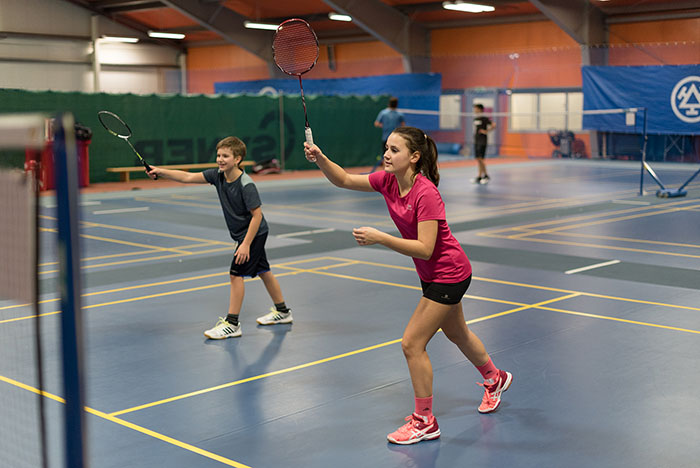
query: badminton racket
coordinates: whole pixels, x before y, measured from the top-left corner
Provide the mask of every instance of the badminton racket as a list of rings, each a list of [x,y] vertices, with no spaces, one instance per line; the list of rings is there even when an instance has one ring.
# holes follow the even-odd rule
[[[130,128],[119,116],[112,112],[104,110],[98,112],[98,118],[100,122],[107,131],[113,135],[127,142],[128,144],[144,166],[147,171],[150,172],[151,168],[147,162],[143,158],[129,140],[132,135],[132,132]],[[156,175],[153,179],[157,179]]]
[[[301,19],[294,18],[285,21],[278,26],[273,39],[273,52],[274,60],[279,69],[290,76],[298,76],[305,119],[305,138],[308,145],[313,145],[313,138],[311,129],[309,124],[302,82],[302,75],[314,68],[319,56],[319,46],[317,36],[309,24]]]

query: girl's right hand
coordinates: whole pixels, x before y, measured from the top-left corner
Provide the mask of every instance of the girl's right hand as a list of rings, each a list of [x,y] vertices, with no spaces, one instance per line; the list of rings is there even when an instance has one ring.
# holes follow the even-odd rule
[[[316,145],[310,145],[304,141],[304,150],[306,159],[310,162],[316,162],[318,157],[322,155],[320,148]]]

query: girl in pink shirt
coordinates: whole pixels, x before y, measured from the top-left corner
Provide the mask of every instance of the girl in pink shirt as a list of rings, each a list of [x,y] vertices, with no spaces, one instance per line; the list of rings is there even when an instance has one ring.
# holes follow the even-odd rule
[[[359,245],[381,244],[397,252],[412,257],[421,282],[423,294],[403,334],[402,349],[407,361],[415,396],[415,412],[405,420],[409,421],[387,437],[390,442],[398,444],[411,444],[440,437],[440,431],[432,410],[432,367],[426,351],[427,344],[440,328],[484,377],[484,396],[478,410],[483,413],[493,412],[500,405],[501,395],[511,384],[513,375],[495,367],[482,342],[465,324],[461,300],[471,281],[471,266],[466,255],[452,234],[446,221],[444,204],[437,188],[439,177],[437,162],[437,151],[434,141],[421,130],[413,127],[399,127],[389,135],[384,156],[384,170],[370,174],[350,174],[327,157],[318,146],[305,144],[305,153],[308,160],[317,164],[328,180],[338,187],[361,191],[378,191],[384,196],[389,212],[401,235],[399,238],[370,227],[353,228],[353,236]]]

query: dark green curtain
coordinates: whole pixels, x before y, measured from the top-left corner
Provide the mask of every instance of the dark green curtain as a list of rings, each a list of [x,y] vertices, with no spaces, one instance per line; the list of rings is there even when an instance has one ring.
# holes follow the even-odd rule
[[[98,110],[109,110],[121,116],[131,127],[133,134],[130,140],[146,160],[153,165],[210,162],[215,161],[215,146],[220,139],[230,135],[239,136],[246,144],[249,152],[246,159],[260,162],[275,158],[280,160],[280,101],[277,97],[240,95],[202,96],[109,94],[103,93],[38,92],[2,89],[0,93],[0,113],[17,112],[72,112],[77,122],[90,128],[93,135],[89,146],[90,178],[91,183],[118,180],[118,175],[105,173],[106,167],[137,166],[139,162],[126,143],[106,132],[97,119]],[[372,165],[376,159],[381,133],[372,125],[377,113],[385,106],[387,96],[367,97],[309,96],[307,100],[308,115],[315,141],[327,154],[344,167]],[[302,170],[316,168],[303,157],[304,119],[302,104],[299,96],[283,96],[282,107],[284,111],[285,170]],[[13,164],[23,163],[21,156],[11,155],[5,160]]]

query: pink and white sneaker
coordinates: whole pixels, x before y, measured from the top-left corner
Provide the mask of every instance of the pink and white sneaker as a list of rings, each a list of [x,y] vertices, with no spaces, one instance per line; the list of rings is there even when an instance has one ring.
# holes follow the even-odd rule
[[[488,385],[484,383],[476,383],[479,385],[484,387],[485,392],[481,403],[478,409],[479,413],[489,413],[495,411],[499,406],[501,402],[501,396],[511,385],[513,378],[511,373],[501,370],[500,373],[498,383],[494,386]]]
[[[392,433],[388,434],[387,439],[391,442],[395,444],[407,445],[417,443],[424,440],[432,440],[440,437],[440,432],[437,421],[434,416],[422,416],[415,413],[405,418],[408,422]]]

